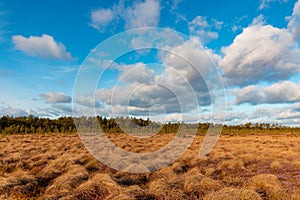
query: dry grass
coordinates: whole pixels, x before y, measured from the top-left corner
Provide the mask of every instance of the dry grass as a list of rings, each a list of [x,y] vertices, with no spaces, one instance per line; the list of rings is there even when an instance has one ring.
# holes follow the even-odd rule
[[[111,199],[115,198],[120,195],[120,186],[117,185],[111,178],[108,174],[104,174],[98,173],[100,174],[97,174],[93,177],[77,187],[75,192],[65,197],[65,199]]]
[[[300,146],[300,136],[294,135],[259,135],[237,136],[222,136],[213,150],[206,159],[198,159],[198,152],[203,140],[203,136],[197,136],[188,150],[172,164],[157,171],[140,174],[134,174],[116,171],[93,158],[84,147],[77,135],[62,135],[58,134],[40,135],[28,135],[0,135],[0,199],[117,199],[131,200],[138,199],[215,199],[291,199],[296,200],[300,199]],[[157,150],[167,144],[172,139],[174,135],[158,135],[146,139],[136,138],[122,134],[109,134],[110,140],[118,146],[126,150],[134,152],[149,152]],[[149,171],[144,165],[128,164],[127,168],[140,170]],[[156,167],[158,161],[153,161],[152,166]]]
[[[262,199],[258,194],[251,190],[245,189],[229,188],[225,188],[223,189],[212,193],[204,197],[204,200],[262,200]]]
[[[174,177],[170,179],[164,179],[166,178],[155,180],[153,181],[148,184],[149,192],[151,194],[155,195],[160,199],[178,199],[178,200],[182,199],[186,199],[186,197],[183,190],[184,185],[183,184],[183,180],[180,178],[182,177]]]
[[[260,174],[253,177],[252,177],[250,185],[250,188],[254,190],[258,193],[263,197],[267,199],[288,199],[288,195],[285,192],[282,187],[282,185],[277,176],[276,176],[272,174]]]
[[[282,167],[281,163],[276,160],[272,162],[270,166],[273,170],[274,169],[280,170]]]
[[[88,173],[85,168],[79,165],[73,165],[70,169],[70,170],[58,177],[59,178],[54,179],[53,183],[46,189],[45,194],[51,195],[63,193],[68,193],[72,191],[80,184],[88,179]]]

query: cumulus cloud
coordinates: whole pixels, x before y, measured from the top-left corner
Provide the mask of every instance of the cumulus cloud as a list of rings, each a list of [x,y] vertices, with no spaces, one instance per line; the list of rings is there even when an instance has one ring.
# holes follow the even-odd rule
[[[295,41],[299,41],[300,39],[300,1],[298,0],[295,5],[293,9],[293,12],[291,17],[288,17],[289,20],[288,27],[291,31],[293,35]]]
[[[113,10],[111,9],[106,9],[100,8],[100,9],[92,11],[91,14],[90,19],[91,17],[91,22],[90,24],[93,28],[97,29],[102,32],[103,31],[104,31],[106,26],[110,23],[112,22],[115,17],[115,14]]]
[[[137,28],[144,27],[158,26],[160,18],[160,2],[157,0],[146,0],[142,1],[134,1],[131,5],[125,6],[124,1],[120,1],[111,8],[100,8],[91,12],[91,20],[90,25],[100,31],[104,31],[107,26],[112,23],[121,19],[125,22],[125,29]]]
[[[46,103],[70,103],[72,99],[70,96],[62,92],[47,92],[49,93],[41,94],[39,95],[44,99]]]
[[[248,27],[243,29],[242,33],[236,36],[232,44],[226,47],[222,48],[222,52],[224,55],[223,59],[219,62],[220,67],[223,71],[225,77],[229,85],[235,85],[244,86],[258,83],[261,81],[273,81],[284,80],[300,71],[300,51],[296,46],[293,40],[292,34],[286,29],[281,29],[268,25],[260,24],[261,20],[258,20],[259,24],[252,24]]]
[[[119,73],[118,83],[112,88],[101,88],[97,90],[96,95],[97,99],[111,108],[112,112],[122,114],[128,115],[128,113],[141,116],[146,115],[150,113],[157,114],[185,113],[199,108],[199,106],[208,106],[212,104],[211,90],[216,83],[214,77],[211,76],[212,70],[216,68],[212,60],[217,60],[220,58],[210,50],[203,47],[199,41],[194,38],[173,47],[168,47],[169,53],[163,52],[159,57],[162,63],[159,70],[154,70],[146,64],[142,63],[138,63],[130,65],[120,65],[116,68]]]
[[[196,36],[200,38],[203,43],[205,43],[209,42],[218,38],[218,33],[219,32],[215,31],[221,29],[223,22],[213,19],[210,23],[207,21],[207,17],[200,16],[196,16],[192,21],[188,23],[188,26],[190,34]]]
[[[171,48],[168,50],[172,53],[167,54],[161,58],[163,63],[167,66],[171,66],[171,67],[176,69],[180,73],[187,77],[193,78],[196,74],[194,70],[196,70],[203,76],[207,76],[213,64],[212,60],[217,61],[220,59],[219,56],[209,49],[206,49],[201,43],[198,38],[191,38],[190,40],[186,41],[181,44]]]
[[[300,100],[300,83],[296,83],[289,81],[285,81],[277,83],[276,83],[264,88],[259,86],[250,86],[240,89],[236,90],[233,92],[236,96],[236,100],[235,101],[236,104],[248,103],[254,105],[255,105],[263,103],[273,104],[280,103],[290,103],[299,102]]]
[[[142,29],[134,30],[131,31],[133,37],[131,38],[130,43],[131,47],[134,48],[136,52],[140,54],[145,55],[151,50],[146,48],[155,48],[159,51],[158,56],[162,51],[166,50],[167,51],[171,48],[175,47],[182,44],[184,41],[184,37],[177,32],[174,32],[174,30],[168,29],[159,30],[154,28],[151,28],[146,30],[146,31]],[[140,53],[141,49],[143,51]]]
[[[182,83],[184,86],[187,81],[199,97],[200,102],[205,99],[208,100],[206,94],[209,93],[208,89],[208,85],[214,85],[210,83],[216,83],[213,77],[208,75],[217,67],[213,63],[219,61],[220,57],[209,49],[204,48],[198,38],[194,38],[187,41],[182,44],[170,49],[171,52],[175,52],[177,54],[168,54],[162,58],[163,63],[167,66],[165,72],[160,76],[158,76],[162,82],[166,82],[167,85],[171,85],[175,87]],[[180,74],[186,79],[177,80],[181,78],[177,75]],[[209,104],[211,102],[205,102]],[[174,70],[176,71],[174,74]]]
[[[248,103],[255,105],[263,102],[263,97],[261,93],[260,93],[258,88],[255,87],[257,86],[251,85],[253,86],[248,86],[244,88],[233,91],[233,93],[236,97],[235,103],[237,104]]]
[[[25,53],[30,56],[37,57],[52,59],[65,60],[72,59],[72,57],[70,53],[66,51],[66,47],[61,43],[60,42],[56,42],[52,36],[45,34],[44,33],[41,37],[37,36],[31,36],[27,38],[21,35],[17,35],[12,37],[12,40],[16,49],[21,51]]]
[[[94,107],[100,107],[100,103],[97,101],[96,100],[92,95],[88,95],[84,96],[81,95],[77,96],[76,95],[75,102],[78,104],[82,106],[93,108]]]
[[[142,27],[157,26],[159,21],[160,15],[160,6],[159,1],[155,0],[145,0],[144,2],[134,3],[134,5],[133,6],[126,9],[126,14],[125,12],[124,18],[126,22],[125,27],[126,29],[137,28]]]
[[[154,79],[154,71],[152,70],[147,68],[147,66],[143,63],[139,62],[132,65],[124,65],[119,67],[121,72],[119,79],[121,81],[129,83],[135,83],[133,82],[140,83],[148,83],[153,81]]]
[[[188,108],[186,107],[181,109],[177,99],[179,97],[175,95],[171,89],[158,84],[147,84],[143,85],[137,84],[130,84],[126,86],[117,86],[112,89],[99,89],[96,94],[97,98],[108,105],[109,105],[113,113],[121,114],[126,115],[148,115],[150,111],[153,114],[163,114],[160,112],[166,113],[180,112]],[[182,106],[187,106],[186,104]]]

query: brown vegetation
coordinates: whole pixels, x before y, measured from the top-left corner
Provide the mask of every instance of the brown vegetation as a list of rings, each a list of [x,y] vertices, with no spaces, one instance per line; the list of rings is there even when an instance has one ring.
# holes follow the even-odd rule
[[[300,199],[300,141],[300,136],[291,134],[271,135],[264,135],[222,136],[213,150],[207,158],[199,159],[198,155],[204,136],[197,136],[189,149],[172,164],[157,171],[140,174],[128,173],[112,169],[93,158],[75,134],[39,134],[33,135],[28,134],[20,135],[14,134],[10,135],[0,135],[0,199],[129,199],[204,199],[208,200],[229,199]],[[110,140],[118,146],[131,152],[147,152],[156,150],[170,142],[173,135],[159,135],[146,139],[136,138],[122,134],[109,134]]]

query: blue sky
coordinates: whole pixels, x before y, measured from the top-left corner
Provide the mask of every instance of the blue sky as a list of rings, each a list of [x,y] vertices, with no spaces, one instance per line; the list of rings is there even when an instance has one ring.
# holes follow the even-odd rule
[[[219,0],[203,1],[179,0],[160,1],[156,0],[114,1],[64,1],[0,0],[0,93],[0,115],[11,115],[16,116],[33,114],[37,116],[53,118],[66,115],[72,115],[72,104],[76,115],[93,115],[94,110],[98,114],[108,116],[128,115],[145,117],[150,116],[155,120],[166,121],[182,120],[182,114],[187,121],[211,121],[222,122],[224,116],[211,112],[220,101],[213,101],[209,84],[214,83],[215,79],[209,76],[213,67],[204,61],[198,66],[205,77],[197,76],[177,58],[160,50],[136,51],[131,52],[111,61],[110,68],[103,69],[105,54],[98,45],[115,35],[134,28],[153,27],[168,28],[178,32],[179,36],[173,36],[179,40],[184,33],[183,41],[176,40],[167,48],[183,56],[191,62],[197,63],[197,55],[205,61],[204,53],[211,58],[225,85],[226,99],[222,102],[226,107],[226,124],[265,122],[296,126],[300,124],[300,8],[300,0],[249,0],[237,1],[233,0],[223,1]],[[103,64],[96,70],[105,71],[93,93],[79,94],[74,89],[77,73],[91,62],[91,58]],[[185,82],[175,79],[185,74]],[[179,94],[175,94],[167,90],[173,87]],[[192,106],[193,99],[197,99],[197,108]],[[116,50],[121,47],[111,45],[112,50]],[[180,96],[185,105],[180,108]],[[188,92],[191,85],[194,96]],[[151,85],[155,80],[159,83]],[[160,45],[166,45],[163,40]],[[100,57],[95,57],[97,52]],[[172,37],[168,34],[167,39]]]

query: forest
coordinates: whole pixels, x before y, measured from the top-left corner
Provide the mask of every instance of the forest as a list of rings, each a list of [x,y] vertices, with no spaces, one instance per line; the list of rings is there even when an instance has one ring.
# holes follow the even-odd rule
[[[184,130],[197,130],[197,134],[205,134],[209,127],[217,126],[217,124],[205,123],[190,123],[178,122],[162,124],[158,122],[154,122],[147,119],[127,117],[109,118],[97,116],[98,117],[61,117],[56,119],[44,118],[40,118],[31,115],[27,117],[20,117],[2,116],[0,119],[0,133],[5,134],[17,133],[21,134],[28,133],[76,133],[78,128],[82,131],[87,132],[95,130],[99,123],[104,133],[144,132],[152,132],[164,134],[165,133],[177,133],[180,127]],[[245,123],[247,124],[235,125],[223,125],[222,134],[228,134],[275,133],[300,133],[300,127],[290,127],[277,124],[259,123]]]

